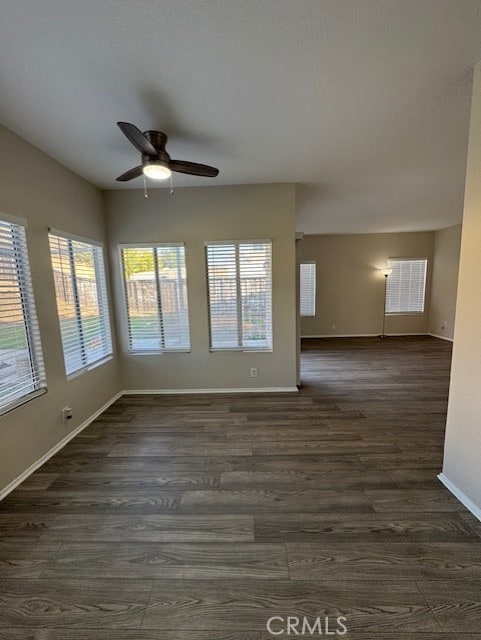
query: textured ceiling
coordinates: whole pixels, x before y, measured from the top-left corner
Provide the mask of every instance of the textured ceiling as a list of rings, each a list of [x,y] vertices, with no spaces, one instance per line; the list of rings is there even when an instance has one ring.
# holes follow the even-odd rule
[[[175,157],[219,166],[221,175],[214,180],[175,175],[179,186],[279,182],[297,182],[298,229],[308,233],[363,232],[433,229],[455,224],[461,220],[472,67],[481,57],[481,1],[453,0],[2,0],[0,7],[0,122],[103,189],[117,188],[116,176],[139,162],[138,155],[115,126],[117,119],[133,122],[142,129],[157,128],[169,134],[168,151]],[[140,178],[127,186],[141,188]]]

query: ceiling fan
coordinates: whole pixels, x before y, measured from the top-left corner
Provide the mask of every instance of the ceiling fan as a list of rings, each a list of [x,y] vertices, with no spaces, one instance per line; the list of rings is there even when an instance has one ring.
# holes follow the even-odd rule
[[[141,153],[142,164],[129,170],[116,178],[117,181],[126,182],[142,175],[157,180],[168,179],[173,171],[193,175],[207,177],[216,177],[220,171],[212,166],[180,160],[172,160],[165,149],[167,141],[167,135],[163,132],[151,130],[143,132],[134,125],[126,122],[117,122],[118,126],[127,138]]]

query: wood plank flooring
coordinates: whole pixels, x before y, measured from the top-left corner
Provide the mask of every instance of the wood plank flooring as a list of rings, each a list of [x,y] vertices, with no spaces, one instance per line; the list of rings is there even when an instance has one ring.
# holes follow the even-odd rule
[[[303,386],[299,394],[164,396],[123,397],[0,504],[0,640],[269,640],[266,622],[271,616],[317,618],[345,616],[348,632],[342,637],[360,640],[449,640],[455,637],[481,640],[481,525],[441,485],[435,476],[441,470],[451,351],[448,343],[430,337],[304,341],[302,358]]]

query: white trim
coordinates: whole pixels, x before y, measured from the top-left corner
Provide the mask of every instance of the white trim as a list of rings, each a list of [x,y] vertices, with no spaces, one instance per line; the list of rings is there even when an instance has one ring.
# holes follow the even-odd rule
[[[380,333],[372,333],[368,334],[333,334],[311,335],[301,335],[301,339],[308,338],[349,338],[372,337],[380,337]],[[423,336],[432,335],[425,332],[419,333],[386,333],[385,336],[392,337],[415,336]]]
[[[429,333],[428,335],[439,339],[451,342],[453,342],[453,338],[445,336],[439,335],[433,333]]]
[[[238,393],[272,393],[295,392],[299,391],[297,387],[268,387],[264,388],[254,387],[249,388],[221,388],[191,389],[137,389],[122,390],[121,395],[167,395],[196,394],[215,394]]]
[[[4,499],[7,495],[28,478],[34,472],[39,468],[60,450],[79,433],[88,426],[111,405],[123,395],[119,392],[93,414],[77,427],[73,430],[38,460],[31,465],[16,478],[0,491],[0,501]]]
[[[478,506],[469,498],[451,481],[446,477],[444,473],[441,473],[437,476],[440,481],[457,499],[461,504],[465,507],[481,522],[481,508]]]

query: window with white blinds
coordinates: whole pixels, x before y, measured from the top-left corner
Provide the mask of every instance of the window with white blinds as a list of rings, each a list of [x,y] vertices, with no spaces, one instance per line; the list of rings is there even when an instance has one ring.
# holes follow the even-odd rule
[[[270,241],[246,241],[244,242],[218,242],[206,243],[206,253],[208,284],[208,296],[210,327],[210,342],[212,350],[264,350],[272,348],[272,304],[271,259],[272,249]]]
[[[40,339],[33,295],[24,226],[0,220],[0,413],[3,413],[46,391],[46,383]]]
[[[388,267],[393,270],[387,278],[386,291],[385,314],[423,313],[424,309],[427,266],[427,259],[404,259],[392,258],[388,260]]]
[[[316,264],[313,262],[300,263],[300,314],[302,317],[315,316],[316,302]]]
[[[102,246],[54,232],[50,232],[49,237],[52,264],[65,365],[67,376],[77,373],[101,361],[112,354],[112,348],[104,267]]]
[[[167,245],[121,246],[121,253],[125,298],[127,308],[129,343],[129,350],[133,353],[156,353],[168,351],[190,351],[190,341],[185,255],[184,244],[172,244]]]

